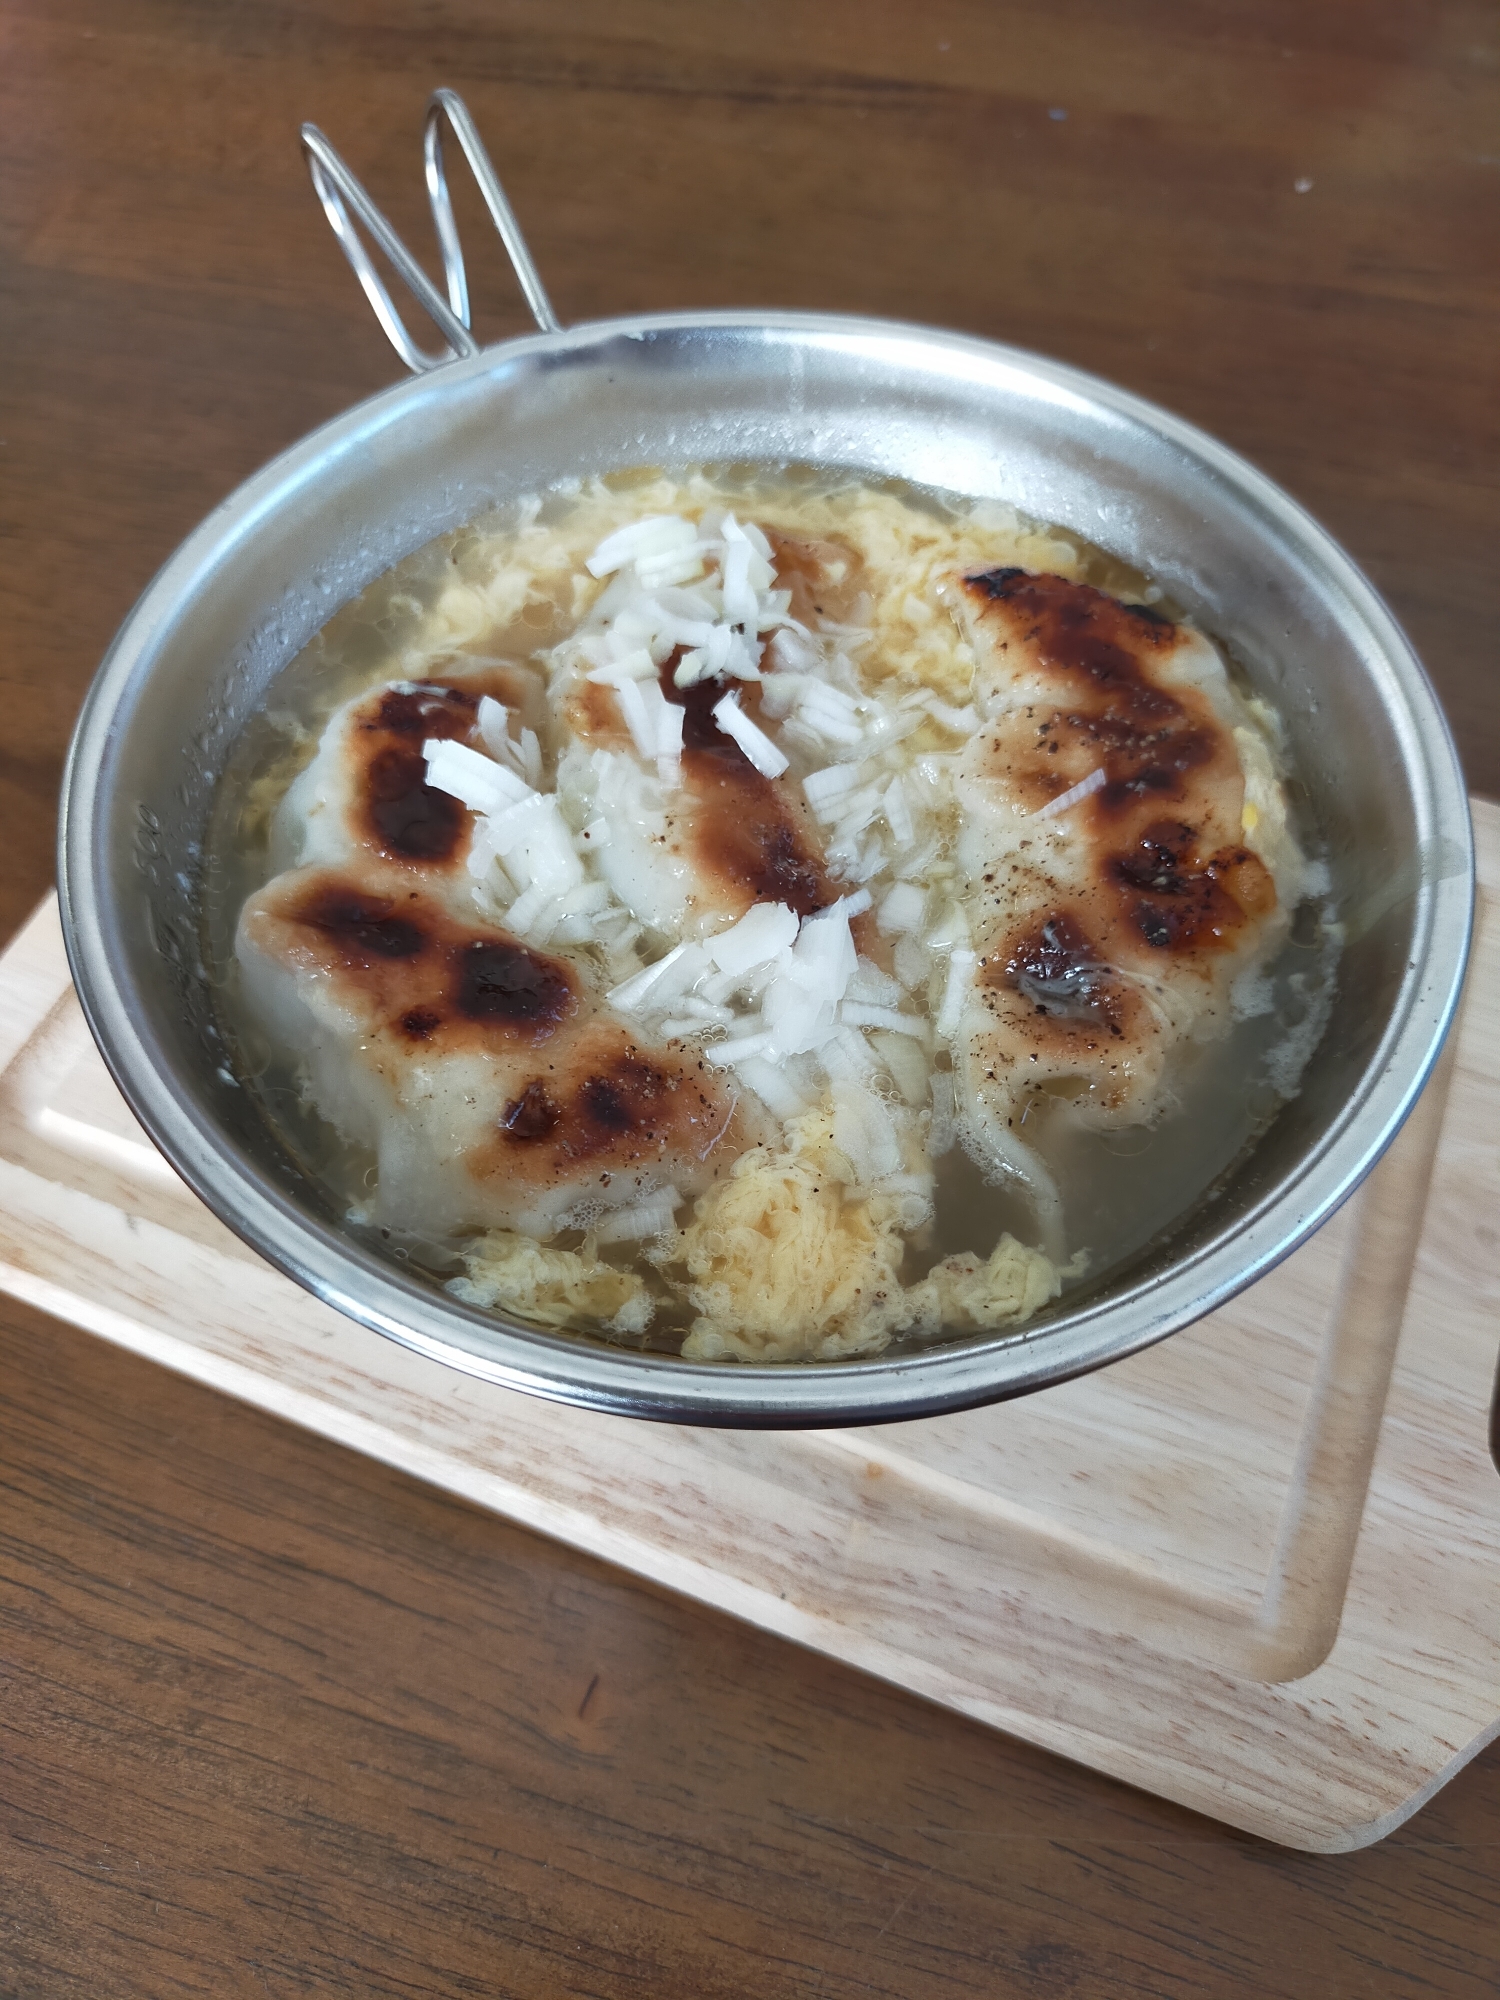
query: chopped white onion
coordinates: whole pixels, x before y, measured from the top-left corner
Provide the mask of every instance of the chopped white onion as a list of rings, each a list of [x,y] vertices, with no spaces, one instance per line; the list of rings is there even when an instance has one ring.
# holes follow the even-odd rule
[[[761,1032],[729,1040],[714,1046],[705,1052],[705,1059],[714,1067],[725,1067],[742,1061],[748,1058],[761,1056],[771,1047],[772,1038],[769,1033]]]
[[[951,954],[943,1001],[935,1025],[937,1035],[943,1039],[951,1039],[959,1028],[970,975],[977,960],[975,952],[967,948],[956,947]]]
[[[674,1226],[674,1214],[682,1198],[675,1187],[667,1187],[638,1204],[608,1213],[597,1222],[594,1231],[595,1241],[601,1244],[641,1240],[669,1232]]]
[[[629,524],[606,537],[587,559],[586,566],[593,576],[601,578],[643,557],[660,556],[683,550],[697,542],[697,533],[692,524],[676,516],[654,516]]]
[[[840,903],[804,920],[798,937],[795,954],[801,965],[818,968],[836,990],[831,997],[841,1000],[857,968],[857,953],[851,936],[847,911]]]
[[[807,774],[802,781],[803,791],[816,817],[824,823],[837,819],[844,809],[844,802],[858,785],[860,766],[854,765],[831,765]]]
[[[882,710],[867,720],[864,729],[864,736],[867,743],[875,747],[886,747],[903,739],[921,726],[923,718],[920,714],[901,715]]]
[[[878,1064],[869,1045],[860,1032],[851,1027],[839,1024],[816,1052],[828,1078],[857,1081],[863,1088],[872,1086],[878,1073]]]
[[[947,705],[934,696],[928,696],[925,705],[928,713],[950,732],[966,736],[974,733],[980,727],[980,718],[972,705],[957,708]]]
[[[932,865],[938,858],[941,851],[941,841],[933,834],[913,852],[903,854],[895,868],[895,873],[902,882],[920,885],[930,872]]]
[[[1106,769],[1102,766],[1096,768],[1083,779],[1038,809],[1033,817],[1046,818],[1062,813],[1103,787],[1107,781]]]
[[[921,928],[926,912],[926,895],[914,882],[897,882],[882,901],[876,917],[877,928],[884,934],[891,934],[916,931]]]
[[[680,705],[663,699],[657,718],[656,762],[659,781],[668,788],[675,787],[680,779],[684,734],[685,709]]]
[[[736,1066],[740,1080],[755,1093],[775,1116],[786,1120],[802,1115],[809,1107],[808,1101],[787,1078],[784,1070],[762,1056],[749,1056],[741,1059]]]
[[[589,672],[585,678],[591,682],[617,687],[626,681],[655,679],[658,669],[649,649],[641,646]]]
[[[754,625],[758,612],[757,598],[748,578],[753,550],[731,515],[726,517],[723,527],[725,543],[721,568],[723,597],[726,621],[738,625]]]
[[[897,977],[905,988],[914,992],[926,989],[931,960],[915,931],[904,933],[898,937],[893,953],[893,967]]]
[[[870,1032],[869,1044],[880,1056],[906,1103],[915,1110],[927,1105],[929,1091],[929,1061],[926,1045],[902,1034],[875,1030]]]
[[[795,630],[783,625],[776,633],[771,642],[772,655],[777,665],[791,674],[802,674],[816,668],[821,662],[820,650],[807,633],[800,628]]]
[[[929,932],[923,941],[928,951],[945,952],[957,946],[967,945],[969,938],[969,929],[967,919],[960,905],[955,901],[948,904],[935,926]]]
[[[766,1022],[768,1047],[779,1057],[814,1051],[827,1039],[835,1024],[835,1009],[794,973],[778,979],[769,986],[762,1000],[761,1017]]]
[[[562,912],[557,906],[559,900],[545,883],[527,888],[511,905],[506,917],[507,928],[529,941],[542,943]],[[545,925],[542,921],[544,916],[551,919]]]
[[[894,777],[882,797],[882,809],[893,838],[898,847],[905,847],[915,839],[915,827],[900,778]]]
[[[492,814],[536,796],[522,780],[496,761],[452,739],[428,739],[423,746],[428,785],[458,799],[473,811]]]
[[[741,710],[737,696],[731,694],[722,698],[712,709],[713,718],[720,730],[736,742],[754,768],[770,779],[778,777],[788,768],[789,760],[774,742]]]
[[[488,875],[499,857],[490,835],[490,820],[480,814],[476,818],[470,841],[466,862],[467,872],[478,884]]]
[[[754,905],[731,927],[705,942],[707,953],[721,972],[732,974],[745,972],[765,962],[796,941],[799,930],[799,920],[795,912],[782,903],[761,902]]]
[[[609,1004],[618,1011],[628,1013],[640,1011],[643,1002],[650,998],[655,1005],[664,1004],[669,998],[674,1000],[691,986],[706,966],[706,955],[698,945],[683,942],[656,962],[610,990],[606,995]]]
[[[875,785],[869,785],[861,788],[840,801],[835,828],[835,838],[846,843],[869,825],[882,809],[883,795]]]
[[[760,592],[760,612],[757,623],[759,633],[773,632],[792,622],[790,615],[792,592],[788,589],[766,589]]]
[[[899,982],[864,957],[859,957],[855,973],[846,990],[846,999],[877,1005],[897,1005],[902,997],[902,989]]]
[[[782,720],[792,713],[798,696],[800,676],[792,672],[774,670],[762,678],[762,711],[773,720]]]
[[[841,1019],[846,1024],[864,1029],[875,1028],[906,1035],[918,1040],[925,1040],[927,1032],[926,1023],[919,1017],[902,1013],[889,1007],[845,999],[841,1007]]]
[[[733,1024],[734,1018],[732,1010],[726,1006],[716,1005],[696,994],[687,994],[681,999],[680,1004],[686,1016],[705,1026],[718,1026],[727,1027]]]
[[[740,530],[761,559],[769,565],[773,560],[772,545],[763,530],[754,522],[746,522]]]
[[[730,630],[725,653],[724,671],[736,678],[758,682],[761,678],[759,663],[759,647],[738,630]],[[715,630],[728,629],[721,627]]]
[[[610,892],[607,884],[600,881],[586,881],[561,894],[560,901],[562,912],[565,916],[590,915],[602,910],[610,902]]]
[[[687,584],[703,576],[703,556],[707,551],[707,545],[696,541],[678,550],[670,550],[659,555],[643,556],[636,558],[636,572],[643,586],[655,588]]]
[[[833,1133],[835,1145],[849,1158],[857,1183],[866,1185],[902,1171],[902,1156],[892,1116],[880,1099],[853,1082],[837,1079],[833,1083],[834,1118]]]
[[[515,749],[508,735],[508,710],[492,696],[484,695],[479,700],[476,721],[477,732],[485,749],[491,757],[504,762],[515,755]]]
[[[886,858],[879,836],[874,834],[867,843],[857,862],[849,871],[851,878],[858,883],[867,883],[885,867]]]
[[[927,1148],[929,1159],[936,1159],[948,1152],[954,1143],[956,1120],[954,1078],[951,1072],[943,1071],[933,1073],[931,1080],[931,1118],[929,1127]]]
[[[555,895],[577,886],[583,879],[583,871],[569,831],[558,809],[555,796],[531,794],[522,802],[488,818],[488,837],[520,889],[541,885]]]
[[[826,681],[809,676],[804,679],[802,687],[802,706],[811,715],[828,715],[841,722],[855,722],[858,717],[860,704],[842,689]]]
[[[864,734],[858,704],[842,690],[811,676],[802,676],[799,681],[797,705],[798,721],[830,742],[851,745],[860,743]]]
[[[632,677],[616,685],[615,691],[620,710],[637,752],[644,758],[654,758],[656,754],[657,728],[655,716],[649,712],[643,690],[644,684]]]

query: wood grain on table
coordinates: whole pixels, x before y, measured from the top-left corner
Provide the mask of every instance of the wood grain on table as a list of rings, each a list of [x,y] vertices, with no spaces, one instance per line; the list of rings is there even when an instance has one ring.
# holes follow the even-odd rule
[[[426,243],[417,134],[430,87],[460,87],[487,135],[563,319],[690,304],[819,306],[931,320],[1046,350],[1160,400],[1244,450],[1312,507],[1374,576],[1412,632],[1449,707],[1475,789],[1500,792],[1493,644],[1500,603],[1500,22],[1492,4],[1168,4],[502,0],[13,0],[0,19],[0,683],[0,934],[15,926],[50,880],[53,800],[70,721],[109,635],[157,564],[211,505],[272,452],[398,373],[312,203],[294,138],[304,116],[326,128],[412,240]],[[7,1303],[0,1394],[0,1995],[633,1995],[1050,1995],[1491,1996],[1500,1984],[1500,1747],[1380,1848],[1333,1861],[1279,1853],[981,1730],[825,1661],[701,1611]],[[485,335],[521,330],[522,309],[462,190]]]

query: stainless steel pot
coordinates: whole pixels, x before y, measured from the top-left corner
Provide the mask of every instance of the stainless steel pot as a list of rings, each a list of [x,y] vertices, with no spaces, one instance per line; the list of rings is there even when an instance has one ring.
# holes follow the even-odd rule
[[[463,106],[441,92],[428,119],[428,178],[449,281],[439,296],[319,134],[305,134],[320,195],[399,350],[422,372],[334,421],[259,472],[210,516],[151,583],[104,660],[77,727],[66,774],[59,853],[64,931],[77,988],[106,1061],[139,1119],[195,1192],[258,1251],[332,1306],[427,1355],[516,1388],[622,1414],[751,1426],[823,1426],[923,1415],[1019,1394],[1117,1359],[1185,1326],[1261,1275],[1322,1223],[1372,1167],[1413,1104],[1439,1051],[1460,991],[1472,912],[1472,842],[1465,793],[1449,733],[1418,661],[1367,580],[1310,517],[1255,469],[1191,426],[1075,369],[992,343],[895,323],[800,313],[674,313],[558,329]],[[697,1365],[547,1333],[461,1305],[355,1243],[272,1141],[229,1067],[209,1001],[200,937],[205,831],[215,780],[232,742],[279,672],[339,606],[400,557],[494,504],[584,471],[705,461],[812,461],[1008,501],[1077,531],[1153,576],[1230,650],[1285,717],[1349,931],[1333,1017],[1301,1090],[1226,1184],[1124,1278],[1009,1337],[980,1337],[865,1363],[769,1367]],[[544,331],[481,351],[473,340],[440,152],[445,117],[468,152]],[[417,351],[357,242],[351,208],[387,251],[446,336],[445,355]]]

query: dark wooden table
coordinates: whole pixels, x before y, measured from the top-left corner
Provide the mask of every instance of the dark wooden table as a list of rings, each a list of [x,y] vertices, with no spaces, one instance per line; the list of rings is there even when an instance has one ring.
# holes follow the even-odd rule
[[[266,456],[397,373],[315,211],[295,145],[301,118],[320,121],[423,244],[416,133],[430,86],[458,85],[484,127],[564,318],[682,305],[812,305],[932,320],[1044,349],[1161,400],[1245,450],[1319,514],[1388,592],[1443,691],[1475,789],[1500,793],[1495,657],[1500,588],[1500,16],[1492,0],[1157,0],[878,0],[13,0],[0,17],[0,611],[0,934],[18,923],[50,882],[53,803],[69,725],[107,638],[157,564],[207,509]],[[1377,1850],[1333,1860],[1279,1852],[1014,1743],[629,1579],[6,1303],[0,1445],[0,1993],[7,2000],[188,1995],[1000,1996],[1112,2000],[1127,1996],[1493,1996],[1500,1987],[1500,1747]],[[497,337],[522,326],[521,306],[481,241],[480,328]]]

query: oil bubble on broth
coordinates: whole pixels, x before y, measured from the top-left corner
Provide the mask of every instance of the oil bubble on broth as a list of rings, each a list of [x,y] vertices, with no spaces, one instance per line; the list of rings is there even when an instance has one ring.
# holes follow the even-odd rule
[[[804,468],[735,467],[592,481],[547,494],[422,548],[341,610],[280,678],[219,783],[206,942],[231,1043],[270,1128],[362,1236],[465,1303],[553,1329],[707,1360],[816,1361],[1025,1326],[1074,1288],[1120,1274],[1189,1217],[1293,1095],[1331,1004],[1339,933],[1322,915],[1327,879],[1295,817],[1280,721],[1221,651],[1142,577],[1077,538],[1001,507]]]

